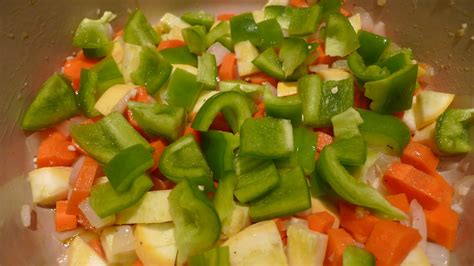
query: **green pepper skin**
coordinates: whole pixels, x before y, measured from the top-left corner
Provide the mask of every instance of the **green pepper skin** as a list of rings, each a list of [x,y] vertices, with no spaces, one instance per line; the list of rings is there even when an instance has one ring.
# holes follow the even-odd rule
[[[327,20],[330,14],[335,13],[339,13],[342,6],[343,1],[341,0],[322,0],[318,2],[318,4],[321,8],[321,16],[323,20]]]
[[[311,208],[311,202],[310,193],[306,178],[299,166],[292,169],[279,170],[280,181],[277,187],[264,196],[250,203],[249,214],[250,218],[254,222],[271,219],[284,216],[289,216],[294,214]]]
[[[365,64],[370,65],[375,64],[380,58],[384,52],[390,44],[390,40],[384,37],[361,29],[358,33],[358,38],[360,45],[358,52],[364,60]]]
[[[149,144],[127,121],[120,113],[114,112],[105,117],[96,123],[88,124],[73,125],[71,128],[71,136],[84,151],[86,151],[89,156],[102,163],[106,164],[122,150],[139,143],[152,152],[152,148]]]
[[[458,154],[467,153],[472,150],[469,140],[468,128],[471,127],[474,121],[474,109],[450,109],[446,111],[437,119],[435,132],[435,137],[437,146],[440,151],[447,154]]]
[[[231,133],[219,131],[207,131],[201,133],[201,139],[203,150],[204,155],[209,166],[213,173],[213,179],[218,180],[228,171],[232,171],[233,169],[234,150],[239,147],[239,137]]]
[[[203,87],[203,89],[213,90],[217,85],[217,66],[215,56],[212,54],[207,53],[203,53],[202,55],[198,57],[198,65],[197,80]]]
[[[184,129],[184,127],[186,120],[186,113],[184,108],[180,107],[164,105],[156,103],[155,104],[130,101],[128,103],[128,107],[131,112],[134,119],[142,130],[151,137],[159,136],[163,137],[169,141],[175,141]]]
[[[333,13],[329,15],[329,16],[326,28],[325,45],[326,43],[325,50],[326,54],[330,56],[339,56],[343,57],[353,52],[359,48],[359,42],[358,37],[352,26],[346,17],[339,13]]]
[[[249,105],[249,102],[245,95],[234,91],[228,91],[226,92],[222,92],[215,95],[208,99],[197,113],[192,124],[192,128],[199,131],[207,131],[214,120],[218,113],[222,111],[225,118],[234,133],[238,132],[246,119],[251,117],[252,115],[251,109]]]
[[[56,73],[54,74],[43,84],[35,98],[26,111],[26,112],[22,119],[21,124],[22,129],[27,130],[38,130],[50,127],[63,121],[77,114],[79,110],[77,104],[75,95],[69,81],[61,75]]]
[[[386,78],[390,76],[390,72],[387,68],[383,68],[377,65],[372,65],[368,66],[364,63],[364,59],[357,52],[353,52],[355,53],[350,54],[347,58],[348,65],[353,74],[362,82],[374,81],[379,80]]]
[[[290,36],[305,36],[314,33],[317,29],[321,16],[321,7],[318,5],[314,5],[308,8],[296,8],[293,12],[290,21],[288,32]]]
[[[222,91],[236,91],[241,93],[249,97],[252,101],[256,101],[260,99],[261,99],[262,94],[264,91],[265,87],[262,85],[250,83],[240,80],[228,80],[224,81],[220,81],[219,84],[219,90]]]
[[[271,117],[278,118],[287,119],[292,121],[292,123],[297,124],[301,122],[302,112],[302,103],[299,95],[293,95],[282,97],[278,97],[274,95],[268,87],[264,90],[264,96],[263,96],[266,115]]]
[[[234,197],[234,193],[235,185],[237,177],[233,171],[229,171],[224,174],[220,179],[218,185],[217,190],[214,196],[213,203],[220,220],[222,226],[230,224],[231,220],[232,213],[235,207]]]
[[[282,68],[282,64],[278,57],[278,56],[275,51],[274,48],[268,48],[263,52],[256,57],[252,62],[255,66],[267,74],[280,80],[285,80],[285,73]]]
[[[202,11],[188,11],[181,16],[181,19],[191,25],[200,25],[205,26],[208,31],[211,28],[214,23],[214,17],[212,14]]]
[[[181,265],[186,261],[188,257],[197,255],[211,248],[219,238],[221,230],[221,226],[219,217],[210,201],[193,183],[184,178],[171,192],[168,198],[170,206],[170,211],[175,227],[175,237],[178,253],[177,264]]]
[[[214,248],[199,255],[190,257],[188,263],[189,266],[230,266],[229,257],[229,247],[225,246],[219,246]]]
[[[147,47],[143,47],[140,53],[140,62],[138,67],[135,71],[131,73],[130,77],[134,84],[145,86],[149,94],[152,95],[156,94],[157,92],[164,84],[168,79],[172,71],[172,66],[153,48]]]
[[[379,62],[376,64],[380,66],[380,67],[384,67],[388,69],[391,73],[394,73],[402,69],[407,66],[412,64],[411,61],[412,59],[411,50],[406,49],[402,49],[401,51],[383,59]]]
[[[97,100],[97,90],[96,90],[98,78],[96,72],[86,69],[81,69],[80,82],[80,86],[78,91],[77,98],[79,108],[84,115],[88,117],[95,117],[101,114],[95,109],[95,105]]]
[[[112,46],[111,33],[112,35],[110,22],[117,16],[107,10],[100,19],[94,20],[86,18],[82,20],[77,29],[73,38],[73,46],[77,47],[82,48],[86,57],[98,58],[103,57],[110,53]]]
[[[182,29],[182,34],[185,41],[188,47],[191,52],[197,55],[201,55],[207,48],[206,41],[205,43],[206,33],[206,28],[203,26],[197,25],[195,26],[194,26]]]
[[[317,136],[315,131],[305,127],[301,126],[300,127],[296,127],[293,131],[295,150],[297,158],[298,163],[306,176],[310,175],[314,171],[315,165],[315,159],[317,147]]]
[[[405,214],[397,208],[393,206],[377,191],[370,186],[352,177],[342,165],[337,156],[337,152],[332,145],[329,145],[324,147],[320,155],[319,166],[320,174],[330,186],[340,197],[349,202],[354,204],[372,209],[382,216],[388,219],[401,220],[407,219],[406,218]]]
[[[142,198],[145,193],[153,187],[153,183],[148,175],[141,175],[133,181],[133,183],[128,190],[120,194],[116,191],[114,189],[110,183],[99,184],[92,187],[90,198],[90,205],[99,217],[103,218],[117,213],[137,203]]]
[[[159,168],[162,174],[171,180],[177,183],[185,179],[186,179],[198,185],[203,185],[207,191],[214,191],[214,188],[212,180],[212,173],[199,147],[194,138],[191,134],[187,134],[165,148],[159,162]]]
[[[124,33],[123,37],[125,42],[142,46],[155,46],[160,42],[160,38],[149,22],[145,16],[141,11],[137,9],[130,16],[124,28]]]
[[[171,64],[181,64],[190,65],[196,67],[198,66],[197,57],[195,54],[191,53],[188,47],[186,46],[180,46],[182,47],[178,47],[165,49],[159,52],[160,55],[167,61]]]
[[[412,105],[413,94],[417,83],[417,77],[418,65],[415,64],[409,65],[394,73],[390,76],[384,79],[365,83],[365,96],[371,99],[370,109],[379,113],[388,114],[404,111],[410,109]]]
[[[317,125],[319,121],[319,115],[321,103],[321,94],[322,82],[318,75],[308,75],[298,80],[298,93],[300,96],[302,104],[302,120],[304,125]]]
[[[231,37],[234,44],[239,42],[248,40],[255,46],[259,47],[262,42],[262,38],[258,26],[253,17],[252,13],[244,13],[237,16],[232,17],[230,20],[230,25]]]
[[[217,41],[221,39],[221,38],[230,37],[230,25],[228,21],[222,21],[213,28],[208,32],[205,38],[206,43],[208,47],[215,43]],[[225,46],[228,48],[227,45],[223,44]]]
[[[276,19],[270,19],[259,22],[257,25],[258,26],[259,30],[262,34],[262,42],[259,48],[263,50],[272,47],[279,47],[284,38],[282,30],[280,25]]]
[[[376,264],[375,256],[368,251],[362,248],[351,245],[349,245],[344,249],[343,256],[343,266],[375,266]]]
[[[311,195],[318,198],[324,196],[331,194],[335,194],[332,190],[328,183],[327,183],[321,175],[319,168],[319,159],[315,164],[315,168],[312,174],[311,173],[310,184]]]
[[[203,87],[198,83],[195,75],[177,67],[171,75],[167,88],[166,96],[167,98],[167,102],[171,105],[182,107],[186,109],[186,111],[191,111]]]
[[[97,98],[101,96],[107,89],[114,85],[119,84],[124,84],[125,82],[122,74],[115,60],[111,57],[107,57],[90,69],[97,73]]]
[[[309,54],[308,45],[303,39],[297,38],[285,38],[282,43],[281,49],[280,50],[279,57],[282,63],[282,69],[284,73],[286,78],[292,75],[298,67],[304,62],[306,58]]]

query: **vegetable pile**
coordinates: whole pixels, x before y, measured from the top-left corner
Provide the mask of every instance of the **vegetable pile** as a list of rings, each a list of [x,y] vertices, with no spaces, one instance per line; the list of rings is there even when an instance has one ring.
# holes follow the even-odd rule
[[[34,204],[55,208],[55,224],[57,232],[69,232],[68,265],[346,265],[426,265],[441,259],[428,250],[454,250],[460,214],[450,207],[460,203],[459,193],[437,170],[440,156],[471,152],[468,130],[474,120],[474,109],[447,109],[455,95],[429,90],[429,65],[417,63],[410,49],[402,48],[362,21],[369,14],[343,9],[341,0],[322,0],[311,5],[304,1],[270,1],[263,9],[251,13],[214,15],[201,11],[190,11],[179,17],[167,12],[156,25],[151,25],[140,9],[133,12],[122,30],[114,33],[111,24],[116,15],[106,11],[100,19],[83,19],[74,34],[73,43],[80,51],[66,60],[61,73],[55,73],[44,83],[21,121],[23,130],[38,131],[30,136],[29,143],[41,142],[35,150],[37,168],[29,173]]]

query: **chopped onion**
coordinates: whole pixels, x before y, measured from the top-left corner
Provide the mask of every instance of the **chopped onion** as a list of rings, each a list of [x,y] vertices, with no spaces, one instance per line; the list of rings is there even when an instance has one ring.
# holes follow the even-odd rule
[[[113,111],[116,112],[123,113],[125,110],[130,99],[135,97],[137,92],[137,88],[133,88],[114,106]]]
[[[231,52],[219,42],[216,42],[208,48],[207,52],[214,55],[215,57],[217,66],[221,65],[222,62],[224,57]]]
[[[450,169],[452,170],[443,171],[438,173],[451,185],[454,185],[458,179],[459,180],[463,175],[463,173],[462,173],[457,169]]]
[[[470,175],[464,177],[460,180],[454,184],[455,194],[459,195],[460,196],[466,196],[469,192],[471,188],[474,183],[474,175]]]
[[[383,22],[380,21],[376,23],[375,24],[373,27],[373,33],[383,36],[386,36],[385,25]]]
[[[449,258],[450,254],[449,250],[442,246],[434,243],[428,242],[426,248],[426,254],[428,258],[428,259],[432,266],[448,266],[449,264]]]
[[[300,225],[306,228],[308,228],[308,222],[304,219],[292,217],[290,220],[289,225]]]
[[[371,165],[367,171],[366,178],[367,182],[373,187],[379,191],[383,193],[385,192],[385,188],[383,186],[381,182],[381,179],[388,168],[393,162],[399,162],[400,160],[398,157],[384,154],[380,152],[377,156],[377,158],[373,164]]]
[[[32,157],[36,156],[38,152],[38,149],[42,141],[40,132],[35,132],[27,137],[25,140],[26,145],[30,155]]]
[[[55,127],[55,129],[67,137],[70,136],[70,128],[72,125],[79,124],[86,120],[86,118],[82,116],[78,116],[64,121]]]
[[[320,70],[325,70],[329,69],[329,65],[325,64],[320,64],[316,65],[313,65],[309,67],[310,72],[316,73],[317,72],[322,71]]]
[[[25,204],[25,205],[22,206],[21,211],[21,220],[24,227],[30,227],[31,225],[31,218],[32,209],[30,205]]]
[[[348,70],[349,68],[347,60],[338,60],[334,62],[333,61],[332,68],[336,68],[341,69]]]
[[[61,242],[64,242],[69,239],[78,235],[84,231],[84,228],[80,227],[82,228],[77,228],[77,229],[60,232],[55,232],[54,237]]]
[[[69,185],[72,186],[73,186],[82,167],[84,163],[86,157],[85,156],[81,156],[78,160],[76,160],[72,166],[71,175],[70,173],[69,181]]]
[[[111,257],[115,257],[115,255],[121,254],[125,254],[129,253],[134,252],[135,248],[135,244],[132,227],[128,225],[122,225],[124,226],[120,226],[116,227],[116,233],[114,234],[111,253]]]
[[[423,209],[421,205],[415,200],[412,200],[410,204],[410,209],[411,227],[417,230],[420,234],[422,238],[418,245],[419,245],[424,249],[426,248],[427,238],[427,228],[426,221]]]
[[[107,226],[112,225],[115,221],[115,215],[111,215],[104,218],[100,218],[97,214],[92,208],[89,202],[89,198],[87,198],[79,204],[79,208],[83,213],[86,217],[90,224],[97,229],[100,229]]]
[[[361,29],[367,31],[372,32],[372,31],[374,27],[374,22],[371,15],[361,7],[354,7],[353,12],[353,14],[355,14],[359,13],[361,18]]]

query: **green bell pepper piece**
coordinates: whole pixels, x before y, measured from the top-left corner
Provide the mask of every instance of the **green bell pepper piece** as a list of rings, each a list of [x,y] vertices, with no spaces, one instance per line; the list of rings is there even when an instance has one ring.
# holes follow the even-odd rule
[[[302,121],[304,125],[318,125],[320,118],[320,108],[322,100],[321,97],[322,85],[322,81],[318,75],[309,75],[302,78],[298,81],[298,93],[300,97],[302,104]]]
[[[121,151],[108,162],[104,167],[104,172],[110,182],[111,186],[119,193],[122,193],[128,190],[135,180],[153,166],[154,161],[150,151],[148,150],[140,144],[136,144]]]
[[[357,34],[347,18],[339,13],[333,13],[329,15],[329,16],[326,28],[325,45],[325,53],[330,56],[339,56],[343,57],[353,52],[359,48],[359,42]]]
[[[141,11],[137,9],[130,16],[124,28],[124,33],[123,38],[125,42],[142,46],[155,46],[159,43],[160,39],[159,35],[157,33],[150,24],[146,17]]]
[[[225,81],[220,81],[219,84],[219,90],[222,91],[236,91],[244,94],[250,98],[251,100],[256,101],[260,99],[264,90],[265,86],[246,82],[241,80],[227,80]]]
[[[221,230],[221,225],[217,214],[211,202],[195,185],[185,178],[172,190],[168,198],[170,206],[170,211],[175,228],[174,234],[178,251],[177,265],[183,265],[189,256],[195,256],[211,248],[219,238]]]
[[[284,38],[282,30],[280,26],[280,25],[276,19],[270,19],[259,22],[257,25],[259,29],[259,31],[263,34],[261,35],[262,39],[262,42],[259,48],[261,49],[265,49],[273,47],[279,47]]]
[[[435,137],[437,146],[440,151],[447,154],[454,154],[467,153],[472,150],[469,140],[468,128],[472,126],[474,121],[474,109],[449,109],[442,114],[437,120],[436,124]]]
[[[233,170],[234,150],[239,147],[239,137],[231,133],[219,131],[205,131],[207,132],[202,132],[201,137],[203,152],[206,159],[213,174],[213,178],[217,180],[224,176],[225,172]]]
[[[279,58],[274,49],[275,48],[267,48],[267,49],[256,57],[252,62],[255,66],[265,73],[280,80],[285,80],[285,73],[282,68],[282,64]]]
[[[81,69],[80,80],[80,85],[79,90],[77,96],[77,100],[79,108],[84,115],[88,117],[95,117],[101,114],[95,109],[95,105],[97,100],[97,85],[98,77],[97,73],[91,70],[85,69]]]
[[[247,203],[260,197],[275,188],[279,182],[280,178],[274,164],[271,160],[260,160],[250,157],[246,157],[239,154],[236,158],[235,163],[235,167],[237,174],[234,193],[235,197],[242,203]]]
[[[177,183],[185,179],[188,179],[198,185],[203,185],[207,191],[213,191],[214,189],[212,179],[212,173],[199,147],[194,138],[191,134],[187,134],[165,148],[159,162],[159,168],[162,174],[171,180]]]
[[[253,17],[252,13],[244,13],[239,15],[235,16],[230,19],[230,25],[231,37],[234,44],[243,41],[249,40],[253,45],[258,47],[262,44],[262,40],[261,33],[259,30],[258,26]]]
[[[123,84],[124,80],[123,76],[115,60],[111,57],[107,57],[90,69],[97,73],[97,98],[101,96],[107,89],[114,85],[119,84]]]
[[[134,119],[142,130],[147,134],[154,137],[159,136],[163,137],[170,141],[175,141],[184,129],[186,121],[186,113],[183,107],[170,106],[156,103],[143,103],[132,101],[128,102],[128,107],[131,112]]]
[[[222,175],[219,181],[218,185],[217,190],[214,196],[213,203],[220,220],[222,226],[224,227],[230,224],[231,220],[232,213],[235,207],[234,196],[234,190],[237,177],[233,171],[229,171]]]
[[[353,74],[362,82],[374,81],[379,80],[386,78],[390,75],[390,71],[385,67],[382,68],[378,65],[372,65],[368,66],[364,63],[364,59],[357,52],[353,52],[355,53],[350,54],[347,58],[348,65]]]
[[[351,245],[349,245],[344,249],[343,256],[343,266],[374,266],[376,265],[376,261],[374,255],[373,255],[368,251],[362,248]]]
[[[222,38],[230,37],[230,25],[228,21],[222,21],[209,31],[209,32],[206,36],[205,40],[208,47],[215,43],[216,41],[221,40],[222,40]],[[227,45],[221,42],[226,48],[230,48]],[[233,46],[233,45],[234,44],[230,45]]]
[[[330,14],[335,13],[339,13],[342,6],[343,1],[341,0],[320,0],[318,4],[321,8],[321,15],[322,19],[327,20]]]
[[[418,65],[414,64],[413,65],[409,65],[394,73],[390,76],[384,79],[365,83],[365,96],[371,99],[372,101],[370,105],[371,110],[381,113],[389,114],[410,109],[412,105],[413,94],[417,83],[417,77]]]
[[[315,163],[315,168],[312,174],[311,173],[310,183],[311,195],[314,197],[319,198],[325,196],[334,194],[331,188],[321,175],[321,173],[319,169],[319,161],[318,159]]]
[[[271,191],[266,195],[250,203],[249,211],[249,215],[252,221],[255,222],[271,219],[284,216],[289,216],[307,209],[311,208],[311,202],[310,193],[306,178],[299,166],[292,169],[279,170],[280,181],[276,188]]]
[[[191,111],[198,97],[201,92],[202,88],[196,79],[196,75],[195,75],[177,67],[172,73],[167,87],[166,98],[167,96],[167,102],[171,105],[182,107],[186,109],[186,111]]]
[[[234,133],[238,132],[246,119],[251,117],[252,115],[251,109],[249,105],[249,102],[245,95],[234,91],[228,91],[226,92],[222,92],[215,95],[208,99],[197,113],[192,124],[193,129],[201,131],[207,131],[219,112],[222,112],[227,122],[228,122]]]
[[[200,25],[205,26],[208,31],[211,28],[214,23],[214,16],[211,14],[201,10],[202,11],[189,11],[185,13],[181,16],[181,19],[191,25]]]
[[[90,198],[90,204],[92,208],[97,214],[99,217],[103,218],[117,213],[139,202],[145,193],[153,187],[153,183],[148,175],[141,175],[133,181],[133,183],[129,189],[123,193],[119,193],[112,187],[111,183],[98,184],[92,187]]]
[[[234,44],[231,38],[230,33],[219,38],[218,41],[220,43],[226,48],[231,51],[235,50],[234,49]]]
[[[27,130],[37,130],[47,128],[63,121],[77,114],[79,110],[77,104],[75,95],[69,81],[60,74],[55,73],[43,84],[35,98],[26,111],[26,112],[22,119],[21,124],[22,129]]]
[[[182,34],[185,41],[188,47],[191,52],[197,55],[201,55],[207,48],[206,41],[205,43],[206,32],[206,28],[203,26],[197,25],[195,26],[189,27],[182,29]]]
[[[296,8],[293,12],[290,21],[288,32],[290,36],[303,36],[308,35],[313,33],[317,30],[321,16],[321,7],[318,5],[314,5],[308,8]]]
[[[264,93],[263,97],[266,115],[272,117],[277,118],[281,118],[291,120],[295,124],[301,123],[302,111],[302,103],[299,95],[293,95],[282,97],[278,97],[273,94],[270,88],[266,87]]]
[[[309,54],[308,45],[303,39],[297,38],[285,38],[282,43],[279,55],[279,59],[281,60],[282,64],[282,69],[285,73],[285,77],[291,76],[295,70],[303,63]]]
[[[71,132],[72,137],[83,150],[89,155],[101,163],[107,163],[120,152],[120,151],[136,144],[140,144],[152,152],[152,148],[149,144],[127,121],[120,113],[114,112],[95,123],[89,124],[72,125]]]
[[[336,115],[331,118],[331,120],[333,127],[334,136],[336,139],[351,138],[355,136],[360,136],[359,125],[363,124],[364,120],[362,119],[361,114],[354,109],[350,108],[340,114]]]
[[[202,55],[198,57],[198,63],[197,82],[198,82],[202,85],[204,89],[208,89],[210,90],[214,89],[217,85],[217,66],[215,56],[212,54],[207,53],[203,53]]]
[[[302,126],[296,127],[293,131],[295,150],[297,158],[297,162],[303,171],[305,175],[310,175],[314,171],[315,165],[315,159],[317,147],[317,137],[316,133],[312,130]]]
[[[171,64],[166,61],[154,48],[147,47],[143,47],[140,53],[140,62],[138,67],[135,71],[130,74],[131,79],[134,84],[145,86],[147,90],[150,95],[154,95],[163,85],[167,80],[172,72],[172,68]]]
[[[199,255],[190,257],[188,263],[189,266],[230,266],[229,257],[229,247],[227,246],[219,246],[214,248]]]
[[[242,125],[240,133],[240,151],[241,155],[267,159],[277,159],[289,157],[294,150],[293,135],[291,122],[289,120],[272,118],[270,117],[263,117],[265,118],[253,119],[247,119]]]
[[[287,7],[282,5],[269,5],[264,7],[264,15],[265,19],[269,19],[276,18],[283,16],[285,12],[285,9],[289,7]]]
[[[178,47],[165,49],[159,52],[163,57],[167,61],[171,64],[182,64],[189,65],[197,67],[198,64],[196,55],[190,52],[189,48],[186,46],[180,46],[182,47]]]
[[[337,152],[332,145],[329,145],[324,147],[320,155],[319,166],[320,174],[335,192],[342,198],[348,202],[371,209],[387,219],[402,220],[406,219],[406,215],[400,210],[392,205],[376,190],[367,184],[357,180],[349,174],[340,162],[337,156]]]
[[[380,58],[384,52],[390,44],[390,40],[384,37],[361,29],[358,33],[358,38],[360,45],[358,52],[361,56],[366,64],[369,65],[375,64]]]
[[[82,20],[77,29],[73,38],[73,46],[80,48],[82,48],[85,56],[88,57],[98,58],[103,57],[110,53],[113,45],[112,42],[112,29],[110,23],[116,16],[116,15],[109,11],[105,11],[100,19],[95,20],[86,18]]]
[[[412,64],[411,59],[412,61],[412,54],[411,50],[406,49],[402,49],[401,51],[390,56],[385,58],[376,64],[382,67],[386,67],[392,73],[394,73],[402,69],[407,66]]]

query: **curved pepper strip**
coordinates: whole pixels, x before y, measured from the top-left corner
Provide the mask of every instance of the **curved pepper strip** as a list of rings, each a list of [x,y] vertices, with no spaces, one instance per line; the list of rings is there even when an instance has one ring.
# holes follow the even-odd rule
[[[77,29],[73,38],[73,46],[77,47],[82,48],[86,57],[92,57],[97,58],[105,56],[110,52],[113,46],[110,31],[111,27],[110,22],[117,16],[110,11],[106,11],[100,19],[94,20],[86,18],[82,20]]]
[[[202,132],[201,135],[201,140],[202,144],[203,152],[211,170],[212,170],[214,179],[217,180],[224,176],[227,171],[232,171],[233,169],[234,150],[238,148],[239,144],[239,137],[231,133],[219,131],[212,131]]]
[[[142,46],[148,46],[146,45],[155,46],[160,42],[160,38],[149,22],[141,10],[136,9],[130,16],[124,28],[124,33],[123,37],[125,42]]]
[[[323,178],[338,195],[348,202],[375,210],[379,214],[389,219],[400,220],[406,219],[405,214],[397,208],[391,205],[380,193],[370,186],[352,177],[342,165],[337,156],[337,152],[330,144],[321,151],[319,162],[319,167],[320,173]]]
[[[178,250],[177,265],[183,265],[189,256],[195,256],[211,248],[219,238],[221,230],[221,226],[219,218],[212,204],[206,196],[192,183],[184,178],[171,192],[168,198],[170,206],[170,211],[175,227],[175,232],[174,234]]]
[[[373,81],[383,79],[390,76],[390,72],[387,68],[383,68],[377,65],[366,66],[362,57],[356,52],[349,55],[347,59],[348,65],[353,74],[362,82]]]
[[[192,128],[199,131],[207,131],[211,125],[218,113],[222,111],[226,120],[228,122],[234,133],[238,132],[241,126],[246,119],[252,117],[252,112],[247,97],[238,92],[229,91],[216,94],[207,100],[198,112],[192,124]]]
[[[300,123],[302,115],[302,103],[299,95],[293,95],[282,97],[278,97],[272,94],[271,88],[265,87],[263,99],[264,99],[265,111],[267,115],[275,118],[279,118],[288,119],[295,123]]]
[[[360,45],[358,52],[361,56],[366,64],[370,65],[375,63],[379,60],[381,56],[390,44],[390,40],[382,36],[363,30],[358,30],[358,38]]]
[[[472,148],[469,142],[468,128],[474,124],[474,109],[451,109],[446,111],[437,119],[436,126],[436,131],[435,135],[437,147],[444,153],[451,154],[469,153],[472,149]]]

